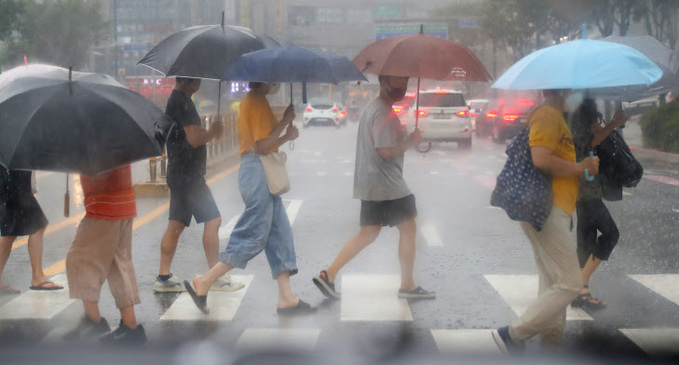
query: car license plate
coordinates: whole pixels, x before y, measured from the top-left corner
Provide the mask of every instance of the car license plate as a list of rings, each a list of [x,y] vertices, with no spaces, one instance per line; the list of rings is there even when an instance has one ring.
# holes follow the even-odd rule
[[[450,119],[450,118],[452,114],[446,113],[440,113],[436,114],[432,114],[433,118],[436,119]]]

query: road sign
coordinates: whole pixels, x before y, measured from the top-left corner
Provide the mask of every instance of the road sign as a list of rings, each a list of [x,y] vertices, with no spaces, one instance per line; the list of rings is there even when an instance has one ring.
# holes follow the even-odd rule
[[[420,32],[420,24],[416,23],[402,23],[400,24],[380,24],[376,25],[376,40],[379,40],[390,37],[411,34],[416,34]],[[448,27],[446,23],[430,23],[428,24],[424,24],[423,31],[426,35],[427,34],[447,39],[448,33]]]
[[[475,28],[479,26],[479,22],[478,19],[467,18],[463,18],[458,20],[458,26],[461,28]]]

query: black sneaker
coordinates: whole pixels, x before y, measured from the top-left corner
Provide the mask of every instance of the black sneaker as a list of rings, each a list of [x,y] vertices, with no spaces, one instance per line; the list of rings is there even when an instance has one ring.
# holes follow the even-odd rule
[[[522,343],[518,343],[512,340],[509,334],[509,327],[505,326],[492,331],[492,336],[495,342],[498,347],[504,354],[511,355],[518,355],[522,354],[525,350],[525,345]]]
[[[139,323],[135,329],[131,329],[125,325],[121,321],[119,327],[114,331],[104,336],[100,337],[100,341],[105,344],[117,344],[133,346],[139,346],[144,344],[147,340],[143,326]]]
[[[86,314],[74,329],[63,335],[62,338],[65,341],[75,341],[83,339],[90,339],[107,333],[111,330],[109,325],[106,320],[102,317],[99,323],[92,321]]]

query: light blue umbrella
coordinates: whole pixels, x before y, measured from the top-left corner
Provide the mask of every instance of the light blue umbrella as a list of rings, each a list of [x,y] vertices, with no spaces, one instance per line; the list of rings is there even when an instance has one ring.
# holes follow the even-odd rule
[[[631,47],[616,43],[585,39],[581,39],[545,48],[532,53],[520,60],[508,69],[492,86],[493,88],[513,90],[556,89],[585,89],[637,85],[650,85],[659,80],[663,74],[662,70],[643,54]]]

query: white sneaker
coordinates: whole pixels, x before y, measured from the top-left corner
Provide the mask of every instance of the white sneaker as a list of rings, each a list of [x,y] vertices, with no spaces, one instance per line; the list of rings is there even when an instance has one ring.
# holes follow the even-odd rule
[[[182,283],[176,276],[172,275],[167,281],[162,281],[157,277],[153,287],[154,293],[177,292],[182,292],[186,291]]]
[[[242,289],[245,285],[238,282],[232,281],[230,275],[225,274],[214,282],[212,286],[210,287],[209,291],[214,291],[231,292],[236,291]]]

